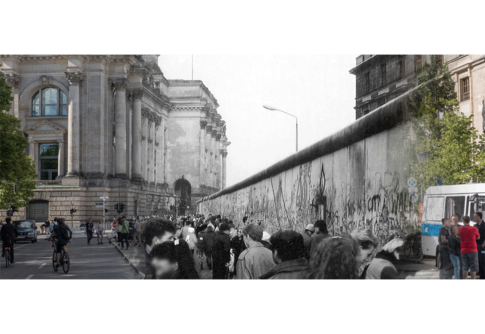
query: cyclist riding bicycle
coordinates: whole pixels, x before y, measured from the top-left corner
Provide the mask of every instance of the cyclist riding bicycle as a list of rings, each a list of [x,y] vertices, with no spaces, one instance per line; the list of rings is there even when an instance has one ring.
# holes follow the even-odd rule
[[[67,252],[67,244],[71,238],[72,234],[71,230],[69,228],[65,223],[63,218],[57,218],[57,225],[54,226],[53,231],[51,235],[48,240],[49,242],[54,236],[57,240],[56,247],[56,267],[59,268],[60,266],[60,261],[61,251]],[[68,231],[68,235],[66,235],[66,231]]]
[[[2,257],[6,256],[5,255],[5,247],[10,247],[11,263],[14,263],[14,244],[16,239],[18,235],[18,232],[16,226],[11,223],[11,217],[7,217],[5,220],[6,224],[2,226],[0,233],[0,238],[2,241]]]

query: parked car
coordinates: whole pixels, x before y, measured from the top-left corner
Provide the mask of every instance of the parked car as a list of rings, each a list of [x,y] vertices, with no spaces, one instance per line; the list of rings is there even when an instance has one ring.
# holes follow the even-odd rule
[[[18,221],[13,221],[13,223],[17,228],[18,233],[18,237],[16,241],[31,241],[32,243],[37,242],[37,227],[35,223],[35,220],[16,220]]]

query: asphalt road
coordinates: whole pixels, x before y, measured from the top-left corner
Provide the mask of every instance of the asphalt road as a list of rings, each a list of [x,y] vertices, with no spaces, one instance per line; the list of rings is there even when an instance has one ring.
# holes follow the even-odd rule
[[[87,245],[86,238],[73,238],[68,245],[68,251],[71,261],[70,270],[66,275],[60,267],[58,272],[54,272],[52,265],[52,257],[53,249],[50,242],[45,241],[44,236],[39,235],[38,243],[20,242],[15,245],[15,263],[8,268],[5,267],[5,259],[0,257],[0,279],[115,279],[139,279],[140,277],[130,265],[126,262],[115,248],[108,244],[108,240],[104,240],[104,245],[98,245],[96,239],[91,240],[91,245]]]

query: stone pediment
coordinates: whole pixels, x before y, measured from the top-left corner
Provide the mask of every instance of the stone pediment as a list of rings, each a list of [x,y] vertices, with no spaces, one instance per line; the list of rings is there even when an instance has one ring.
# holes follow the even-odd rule
[[[55,124],[48,120],[42,120],[37,123],[31,127],[25,130],[25,134],[26,133],[30,135],[37,134],[64,134],[66,131],[66,129],[56,124]]]

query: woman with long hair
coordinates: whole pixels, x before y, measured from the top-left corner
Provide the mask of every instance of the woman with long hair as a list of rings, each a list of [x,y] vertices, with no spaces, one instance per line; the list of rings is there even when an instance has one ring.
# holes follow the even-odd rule
[[[195,262],[189,245],[183,240],[177,239],[173,241],[167,241],[157,245],[153,248],[150,254],[151,258],[150,265],[153,276],[151,277],[158,279],[198,279],[199,276],[195,268]]]
[[[337,236],[322,240],[317,246],[312,256],[309,267],[308,279],[355,279],[359,278],[359,264],[358,257],[360,256],[359,245],[357,241],[349,237],[341,237]]]

